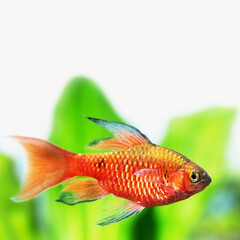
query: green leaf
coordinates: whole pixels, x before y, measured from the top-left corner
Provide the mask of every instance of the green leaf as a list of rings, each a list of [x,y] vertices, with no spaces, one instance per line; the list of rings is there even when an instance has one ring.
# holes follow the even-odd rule
[[[219,228],[225,237],[232,229],[239,231],[240,190],[239,171],[235,176],[227,170],[227,163],[226,154],[233,123],[237,110],[228,108],[213,108],[194,114],[174,119],[170,122],[166,135],[161,145],[175,150],[185,155],[202,167],[212,176],[212,182],[208,188],[186,200],[166,206],[151,208],[147,208],[141,213],[121,222],[104,227],[100,227],[93,224],[97,219],[103,205],[110,201],[111,196],[94,202],[77,204],[71,207],[53,200],[58,200],[62,185],[47,190],[35,199],[21,203],[14,203],[9,198],[19,190],[19,182],[15,177],[12,160],[5,156],[0,155],[0,180],[1,184],[0,207],[0,215],[5,217],[0,219],[0,236],[4,239],[27,239],[76,240],[102,240],[159,239],[197,239],[201,232],[204,239],[204,232],[217,234]],[[82,115],[119,122],[123,122],[101,91],[93,82],[86,78],[79,77],[72,80],[65,88],[56,107],[54,114],[52,128],[49,139],[52,142],[72,152],[80,153],[91,152],[84,147],[95,139],[112,137],[108,131],[95,125]],[[229,208],[219,216],[215,214],[218,204],[218,199],[223,196],[221,204]],[[232,197],[226,200],[225,196]]]
[[[1,184],[0,205],[0,238],[6,240],[10,239],[27,240],[38,239],[42,239],[41,230],[37,227],[36,220],[36,206],[34,200],[22,203],[16,203],[9,199],[19,190],[19,182],[15,175],[13,160],[5,155],[0,154],[0,180]]]
[[[112,135],[106,130],[97,126],[83,116],[86,116],[108,120],[122,122],[122,120],[114,110],[97,86],[88,79],[80,77],[74,79],[67,85],[62,94],[55,110],[52,129],[49,139],[52,142],[70,151],[78,153],[84,153],[90,151],[85,149],[89,142],[99,138],[109,137]],[[65,240],[82,239],[87,240],[94,239],[129,239],[130,235],[129,230],[134,219],[127,220],[118,224],[114,224],[106,227],[95,226],[94,224],[101,210],[104,199],[88,203],[83,203],[72,206],[68,206],[55,201],[59,196],[61,189],[60,185],[49,190],[40,196],[42,203],[41,217],[44,230],[49,239]]]
[[[212,184],[202,192],[195,195],[186,200],[173,204],[162,207],[155,207],[155,215],[160,217],[159,224],[158,239],[177,239],[179,240],[188,238],[194,229],[202,219],[206,217],[205,211],[212,196],[214,196],[219,188],[219,183],[226,174],[227,163],[226,154],[233,123],[236,115],[236,110],[228,108],[212,108],[189,116],[177,118],[171,121],[165,138],[162,144],[163,146],[171,148],[183,154],[202,167],[209,173],[212,178]]]

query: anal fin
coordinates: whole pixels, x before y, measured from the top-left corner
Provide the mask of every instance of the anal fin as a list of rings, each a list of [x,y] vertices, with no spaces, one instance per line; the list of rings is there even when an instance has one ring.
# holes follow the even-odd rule
[[[129,217],[141,212],[144,208],[144,207],[135,202],[131,201],[124,200],[117,208],[111,209],[107,209],[100,217],[96,224],[100,226],[104,226],[121,221]]]
[[[84,178],[72,178],[64,182],[64,188],[60,193],[60,198],[56,201],[61,202],[62,202],[69,205],[74,205],[78,203],[94,201],[109,195],[109,193],[104,190],[98,183],[98,181],[94,179]]]

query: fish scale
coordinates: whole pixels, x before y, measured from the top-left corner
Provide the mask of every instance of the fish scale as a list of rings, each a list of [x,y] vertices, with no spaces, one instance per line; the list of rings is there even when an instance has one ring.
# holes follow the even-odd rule
[[[173,173],[189,160],[181,154],[181,156],[172,150],[167,149],[159,146],[154,146],[150,144],[145,144],[144,146],[138,147],[124,151],[116,152],[98,153],[79,155],[77,166],[78,171],[74,173],[75,175],[92,177],[97,179],[102,187],[107,191],[112,193],[116,196],[124,198],[141,203],[143,206],[162,205],[166,204],[165,200],[166,194],[170,189],[159,185],[155,183],[149,184],[150,182],[133,174],[141,169],[150,168],[154,168],[158,170],[161,181],[167,185]],[[172,161],[175,162],[174,168],[168,166],[166,159],[171,156]],[[178,162],[179,157],[183,160]],[[162,159],[158,159],[160,155]],[[168,174],[165,174],[167,170]]]

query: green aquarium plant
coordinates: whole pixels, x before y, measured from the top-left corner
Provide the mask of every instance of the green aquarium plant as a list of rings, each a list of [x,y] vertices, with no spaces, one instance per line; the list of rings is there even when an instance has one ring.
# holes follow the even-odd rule
[[[62,188],[61,184],[43,193],[34,199],[23,203],[14,203],[8,198],[16,193],[19,188],[19,184],[16,178],[12,159],[1,155],[0,179],[5,183],[0,199],[1,216],[5,217],[0,219],[0,234],[3,239],[12,239],[73,240],[77,239],[88,240],[98,240],[117,239],[122,240],[139,239],[200,239],[211,235],[216,236],[217,232],[213,224],[206,217],[206,213],[217,225],[222,227],[222,236],[230,236],[232,230],[236,236],[240,236],[236,229],[240,228],[239,219],[234,210],[240,210],[239,191],[239,178],[234,178],[232,172],[226,171],[227,165],[226,153],[236,113],[236,109],[226,108],[212,108],[198,113],[173,119],[169,125],[164,138],[160,145],[179,151],[198,164],[204,167],[212,177],[212,183],[208,189],[192,198],[171,205],[146,209],[140,214],[121,222],[104,227],[93,225],[106,202],[110,201],[111,196],[95,202],[78,204],[73,206],[65,205],[56,201]],[[84,148],[95,139],[110,137],[109,133],[104,129],[96,126],[86,119],[83,115],[120,122],[124,122],[111,105],[96,84],[84,77],[77,77],[70,81],[64,90],[57,104],[53,115],[52,128],[48,140],[59,146],[72,152],[79,153],[92,152]],[[216,204],[229,207],[218,219],[212,210]],[[223,196],[225,191],[230,192],[231,199],[224,199],[218,203],[215,196]]]

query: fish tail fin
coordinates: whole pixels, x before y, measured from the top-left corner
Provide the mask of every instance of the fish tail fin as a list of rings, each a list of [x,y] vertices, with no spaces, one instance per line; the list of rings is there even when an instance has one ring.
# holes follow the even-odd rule
[[[46,189],[54,186],[60,183],[70,177],[66,172],[68,159],[75,155],[74,153],[71,153],[49,142],[42,140],[34,138],[15,136],[11,137],[15,139],[21,144],[22,144],[26,151],[28,160],[28,170],[26,175],[21,189],[19,193],[11,198],[14,201],[18,202],[27,200],[32,198],[36,196]]]

